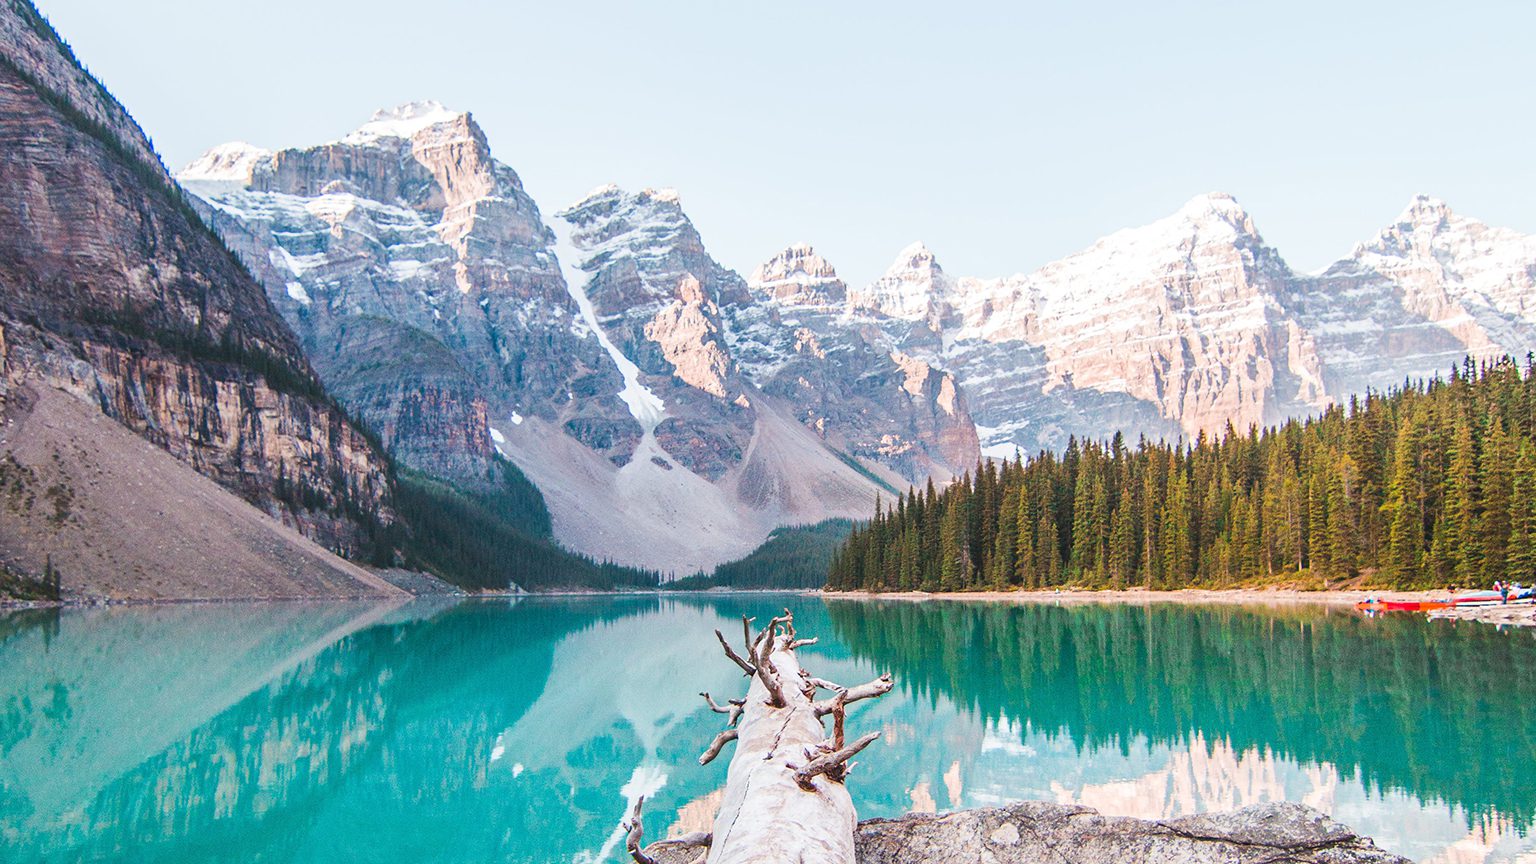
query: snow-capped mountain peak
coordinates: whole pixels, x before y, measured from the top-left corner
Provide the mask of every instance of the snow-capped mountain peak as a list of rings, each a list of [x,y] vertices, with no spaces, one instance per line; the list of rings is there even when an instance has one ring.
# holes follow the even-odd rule
[[[209,194],[242,188],[251,182],[259,166],[269,163],[273,156],[273,152],[244,142],[235,141],[215,146],[191,162],[175,175],[177,180],[200,194]]]
[[[748,279],[748,284],[754,293],[766,296],[784,305],[830,306],[842,303],[846,296],[846,286],[838,276],[834,267],[807,243],[796,243],[781,251],[755,269]]]
[[[342,143],[365,144],[381,138],[411,138],[423,130],[435,125],[456,121],[466,113],[451,110],[439,102],[431,100],[423,100],[376,111],[368,121],[342,139]]]
[[[1176,220],[1186,226],[1192,225],[1199,229],[1216,229],[1256,238],[1258,234],[1251,217],[1234,196],[1223,192],[1211,192],[1189,199],[1169,221]]]
[[[224,181],[249,179],[254,164],[272,156],[271,151],[240,141],[236,141],[214,146],[177,173],[179,178],[189,180]]]
[[[912,243],[902,249],[897,255],[891,266],[887,271],[887,275],[904,270],[921,270],[926,269],[941,270],[934,254],[923,241],[919,240]]]
[[[649,187],[641,190],[640,195],[661,202],[681,205],[681,200],[678,192],[675,188],[667,187],[661,187],[657,188]]]
[[[1478,254],[1474,247],[1479,239],[1496,237],[1500,240],[1517,241],[1521,235],[1502,229],[1491,228],[1478,220],[1459,215],[1443,200],[1422,194],[1414,196],[1398,217],[1372,240],[1362,245],[1352,258],[1372,266],[1382,265],[1380,258],[1419,259],[1435,264],[1454,264],[1455,260]]]
[[[1429,195],[1419,194],[1412,199],[1395,221],[1395,227],[1438,227],[1449,222],[1455,214],[1444,200]]]
[[[905,320],[925,320],[936,329],[940,304],[950,288],[944,272],[931,250],[919,240],[903,248],[883,275],[866,288],[849,294],[850,307],[856,311],[872,313]]]

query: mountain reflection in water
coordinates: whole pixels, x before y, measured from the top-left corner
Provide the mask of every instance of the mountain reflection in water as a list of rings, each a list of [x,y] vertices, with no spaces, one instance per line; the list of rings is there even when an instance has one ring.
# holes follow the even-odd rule
[[[1148,819],[1286,798],[1319,807],[1406,856],[1457,864],[1508,861],[1536,852],[1530,833],[1536,803],[1536,729],[1525,709],[1536,701],[1536,637],[1404,617],[1370,621],[1318,608],[876,602],[779,595],[698,597],[547,598],[411,605],[273,604],[25,612],[0,617],[0,844],[23,860],[250,861],[621,861],[615,830],[629,799],[646,793],[647,837],[707,828],[724,778],[724,761],[702,768],[695,760],[721,725],[697,693],[736,696],[745,682],[715,644],[713,628],[738,633],[742,613],[765,618],[788,604],[802,633],[822,639],[805,660],[819,676],[852,684],[892,671],[898,690],[851,710],[850,726],[884,732],[849,784],[863,817],[1044,798]]]

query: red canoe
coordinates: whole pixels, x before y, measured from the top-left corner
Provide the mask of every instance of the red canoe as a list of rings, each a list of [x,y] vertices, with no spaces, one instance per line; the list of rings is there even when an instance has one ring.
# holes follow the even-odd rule
[[[1451,607],[1454,603],[1444,600],[1422,601],[1394,601],[1368,600],[1355,603],[1355,609],[1366,611],[1425,611]]]

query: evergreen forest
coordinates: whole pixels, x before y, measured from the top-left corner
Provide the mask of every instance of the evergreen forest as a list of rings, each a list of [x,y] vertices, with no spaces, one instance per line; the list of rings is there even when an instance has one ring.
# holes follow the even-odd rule
[[[1065,586],[1163,589],[1287,583],[1322,588],[1347,580],[1390,588],[1485,587],[1497,579],[1536,582],[1536,368],[1507,358],[1454,368],[1450,375],[1358,397],[1310,419],[1208,437],[1180,443],[1071,440],[1062,453],[1042,451],[1030,460],[985,461],[945,490],[911,489],[852,534],[831,563],[829,589],[957,591]]]

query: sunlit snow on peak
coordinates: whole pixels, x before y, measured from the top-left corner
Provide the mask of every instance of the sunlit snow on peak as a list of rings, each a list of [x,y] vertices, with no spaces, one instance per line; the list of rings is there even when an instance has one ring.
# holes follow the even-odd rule
[[[641,191],[641,195],[645,196],[657,201],[672,203],[680,203],[680,196],[676,188],[666,187],[660,188],[646,188]]]
[[[214,146],[175,175],[181,180],[204,181],[212,180],[231,181],[247,181],[256,163],[271,156],[271,151],[240,141],[236,141]]]
[[[458,119],[464,113],[452,110],[433,100],[425,100],[376,111],[368,122],[358,128],[342,140],[347,143],[363,143],[384,137],[409,138],[429,127]]]

